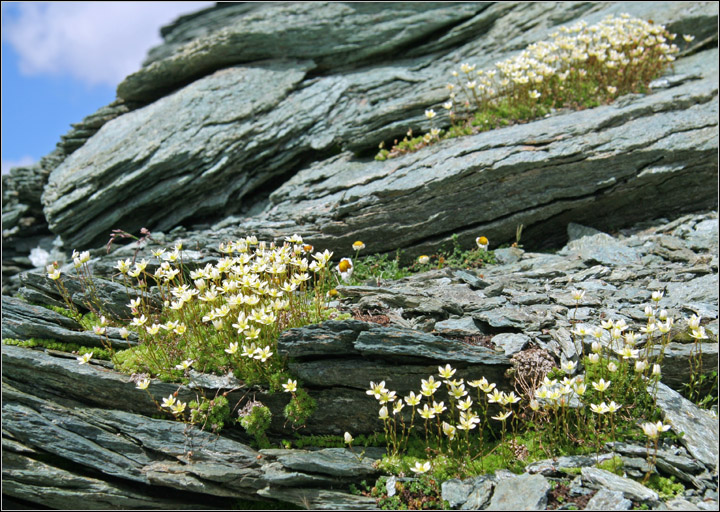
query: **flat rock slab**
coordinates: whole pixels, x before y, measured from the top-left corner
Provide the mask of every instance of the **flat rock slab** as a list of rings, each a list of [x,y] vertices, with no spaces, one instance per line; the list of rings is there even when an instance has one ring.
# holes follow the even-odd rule
[[[534,475],[524,474],[514,478],[502,479],[496,484],[495,489],[489,505],[486,510],[507,510],[511,511],[528,510],[539,510],[544,509],[547,503],[547,492],[550,490],[551,486],[547,479],[540,475]],[[518,492],[521,488],[522,492]]]
[[[646,502],[652,505],[657,504],[659,498],[656,492],[633,480],[621,477],[605,470],[593,467],[582,467],[581,472],[583,481],[588,487],[598,489],[604,488],[613,491],[621,493],[624,497],[630,500],[640,502]]]
[[[718,439],[720,435],[717,416],[707,411],[701,409],[664,384],[660,383],[657,392],[657,402],[664,414],[664,421],[670,424],[673,431],[678,434],[684,432],[685,434],[680,440],[692,456],[702,462],[709,468],[716,468],[718,464]]]
[[[601,488],[597,492],[588,502],[584,510],[629,510],[632,506],[632,501],[624,497],[623,492]]]

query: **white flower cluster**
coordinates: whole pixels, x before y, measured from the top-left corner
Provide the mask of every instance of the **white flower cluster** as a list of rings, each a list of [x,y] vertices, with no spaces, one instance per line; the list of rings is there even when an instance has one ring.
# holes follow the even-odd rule
[[[312,253],[313,247],[303,243],[301,236],[293,235],[281,246],[258,241],[256,237],[248,237],[232,242],[220,244],[219,251],[225,255],[215,265],[209,264],[188,273],[190,279],[187,283],[179,266],[182,262],[182,245],[177,243],[170,253],[162,249],[152,253],[161,262],[152,275],[147,272],[148,261],[142,260],[133,265],[130,260],[118,261],[116,267],[121,274],[138,279],[141,284],[150,276],[157,282],[165,300],[165,305],[174,318],[163,323],[156,321],[149,325],[151,315],[141,296],[127,304],[133,314],[132,326],[153,336],[163,333],[168,336],[193,336],[197,339],[205,339],[204,331],[211,325],[217,332],[236,331],[225,337],[228,341],[224,351],[231,356],[239,352],[241,356],[265,362],[273,355],[272,341],[277,333],[284,327],[296,290],[304,290],[306,282],[312,279],[310,272],[317,273],[326,269],[333,252],[326,251],[313,253],[311,262],[306,256]],[[187,369],[181,364],[178,369]]]
[[[551,35],[551,39],[531,44],[519,54],[495,64],[495,69],[482,69],[475,72],[475,65],[461,64],[459,74],[456,70],[452,73],[458,84],[448,84],[449,102],[443,105],[448,111],[457,101],[457,92],[462,91],[467,97],[466,105],[478,107],[485,101],[502,96],[524,96],[536,101],[549,90],[549,82],[571,84],[594,77],[600,82],[611,80],[642,80],[645,73],[655,72],[657,68],[647,64],[651,61],[665,63],[674,61],[678,48],[672,41],[676,36],[668,33],[664,26],[652,23],[623,14],[619,17],[609,16],[598,24],[590,26],[583,20],[570,27],[563,26]],[[617,91],[617,83],[606,84],[606,91],[613,96]]]

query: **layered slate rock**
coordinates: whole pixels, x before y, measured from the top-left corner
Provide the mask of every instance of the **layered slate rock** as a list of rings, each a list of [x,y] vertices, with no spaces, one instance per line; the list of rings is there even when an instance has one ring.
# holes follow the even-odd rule
[[[420,118],[425,108],[437,106],[445,99],[444,85],[458,61],[471,59],[483,68],[528,43],[545,38],[551,27],[585,17],[592,22],[619,9],[615,4],[515,4],[403,5],[329,4],[322,9],[295,4],[237,11],[223,28],[210,20],[211,32],[183,44],[130,77],[119,89],[120,96],[152,103],[109,121],[54,171],[43,197],[49,227],[74,249],[98,243],[114,228],[155,230],[215,221],[251,229],[289,221],[292,230],[315,237],[334,251],[359,238],[383,252],[408,247],[411,256],[433,249],[457,232],[464,243],[474,238],[472,231],[481,229],[496,241],[511,241],[518,223],[524,223],[526,240],[538,245],[557,243],[557,228],[574,219],[604,229],[640,218],[714,206],[714,192],[702,184],[717,177],[717,91],[716,54],[712,49],[676,61],[675,74],[652,94],[629,96],[610,106],[574,113],[560,112],[548,119],[451,141],[387,162],[367,161],[379,142],[402,136],[408,128],[425,130],[430,126]],[[700,35],[716,25],[717,11],[711,4],[685,9],[673,3],[662,9],[641,3],[630,14],[666,21]],[[343,33],[355,42],[352,50],[332,42]],[[274,44],[243,44],[256,39]],[[293,30],[276,31],[285,24]]]
[[[280,352],[291,357],[290,367],[319,405],[306,427],[306,433],[331,434],[372,432],[378,428],[377,402],[365,393],[371,380],[382,381],[401,395],[419,388],[420,379],[436,373],[439,365],[450,363],[464,379],[486,377],[509,389],[504,373],[510,362],[512,339],[524,335],[523,343],[546,347],[557,362],[577,358],[578,347],[567,332],[578,313],[589,326],[604,317],[623,318],[633,326],[642,325],[651,290],[666,290],[660,304],[673,316],[699,313],[711,340],[702,349],[716,359],[717,310],[717,264],[717,216],[716,212],[647,225],[606,238],[608,244],[633,249],[637,263],[604,261],[584,252],[587,245],[570,244],[556,255],[516,251],[516,262],[483,268],[481,277],[472,269],[442,269],[374,286],[341,288],[347,308],[381,308],[391,322],[386,326],[352,320],[331,321],[285,332],[279,342]],[[187,498],[159,499],[156,507],[190,508],[204,502],[223,509],[230,498],[281,500],[315,508],[375,508],[373,499],[347,494],[347,486],[359,477],[374,479],[372,464],[340,449],[323,451],[267,450],[255,455],[244,443],[248,439],[234,429],[225,436],[207,438],[196,427],[186,431],[181,424],[149,418],[159,411],[144,391],[136,389],[129,376],[117,373],[100,360],[79,366],[73,355],[3,345],[4,488],[11,496],[42,504],[103,503],[103,496],[125,495],[123,503],[140,506],[166,488],[190,493]],[[685,495],[694,507],[705,494],[712,501],[717,461],[717,420],[660,384],[657,403],[687,449],[664,445],[658,452],[657,467],[662,474],[675,476],[698,493]],[[629,501],[659,504],[640,484],[590,467],[598,460],[591,456],[541,461],[528,466],[526,479],[535,474],[539,486],[531,504],[513,502],[509,507],[541,508],[546,481],[560,476],[563,469],[583,467],[583,477],[572,487],[581,494],[608,487],[595,501],[622,507]],[[156,402],[176,392],[179,400],[190,401],[202,390],[208,396],[226,392],[230,403],[241,405],[251,396],[274,411],[271,433],[287,434],[281,413],[289,397],[247,387],[230,375],[216,376],[191,373],[187,387],[153,380],[148,390]],[[458,508],[504,507],[514,476],[500,474],[446,483],[442,494]],[[88,336],[72,320],[43,308],[5,297],[3,304],[3,336],[17,326],[46,325],[50,337],[64,329],[76,336]],[[621,455],[628,474],[640,476],[647,470],[645,447],[619,444],[607,448]],[[34,290],[38,299],[52,300],[52,286],[39,275],[22,279],[28,293]],[[662,377],[681,387],[680,373],[671,370],[688,362],[667,352]],[[90,263],[99,270],[119,255],[131,254],[135,248],[125,245],[109,256],[94,258]],[[686,326],[679,319],[672,346],[689,347],[682,333]],[[193,251],[189,261],[213,261],[220,253]],[[576,313],[568,287],[587,291]],[[48,462],[47,454],[74,463],[74,470]],[[78,448],[72,449],[56,440],[70,438]],[[112,298],[113,283],[98,288]],[[186,456],[208,450],[213,462],[201,455]],[[485,344],[468,343],[483,338]],[[246,453],[243,463],[235,458]]]
[[[368,457],[359,462],[349,450],[294,451],[288,454],[260,453],[241,443],[172,421],[154,419],[124,411],[89,408],[78,402],[52,403],[14,388],[3,382],[3,493],[10,496],[49,506],[85,508],[88,503],[114,508],[125,506],[142,507],[153,503],[153,508],[207,508],[208,504],[227,509],[239,499],[253,502],[278,499],[303,506],[309,503],[315,508],[336,507],[340,502],[356,508],[372,508],[374,501],[344,493],[352,474],[360,471],[368,477],[377,473]],[[35,460],[33,456],[55,461],[66,461],[63,469]],[[172,494],[161,491],[173,488]]]
[[[486,510],[535,510],[544,509],[547,503],[547,493],[550,489],[550,484],[542,475],[533,475],[525,474],[514,478],[502,479],[497,484],[491,500]],[[517,491],[522,488],[522,492]]]

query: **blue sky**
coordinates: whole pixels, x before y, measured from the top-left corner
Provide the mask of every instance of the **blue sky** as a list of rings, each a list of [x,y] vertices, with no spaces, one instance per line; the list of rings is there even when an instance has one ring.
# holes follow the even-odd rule
[[[140,68],[148,49],[160,43],[159,29],[181,15],[210,6],[215,2],[2,2],[2,172],[6,173],[12,166],[31,164],[53,150],[60,137],[70,129],[70,124],[79,122],[86,116],[114,100],[116,86],[124,77]]]

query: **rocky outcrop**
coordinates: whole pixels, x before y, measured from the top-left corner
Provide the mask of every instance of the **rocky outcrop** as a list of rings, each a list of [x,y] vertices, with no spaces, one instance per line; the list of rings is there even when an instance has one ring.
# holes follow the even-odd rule
[[[280,337],[277,350],[290,358],[290,369],[319,405],[303,431],[309,434],[369,433],[378,429],[377,402],[366,394],[370,381],[381,381],[400,394],[419,390],[420,380],[436,372],[438,366],[450,363],[464,379],[485,377],[507,390],[512,386],[505,375],[511,357],[529,346],[546,348],[556,362],[578,359],[578,348],[568,333],[572,319],[591,326],[603,318],[624,319],[633,327],[644,322],[643,308],[653,290],[665,290],[661,305],[674,317],[698,313],[711,339],[701,346],[708,369],[717,363],[717,212],[644,226],[612,236],[575,225],[569,230],[575,239],[555,255],[525,252],[517,247],[496,252],[506,263],[484,268],[481,276],[471,270],[442,269],[379,285],[340,288],[344,307],[385,314],[387,326],[347,319],[289,330]],[[245,386],[233,377],[191,373],[188,386],[152,380],[147,392],[136,389],[129,376],[113,371],[110,364],[95,360],[79,366],[74,355],[3,345],[4,492],[11,497],[49,506],[89,502],[105,508],[113,496],[124,496],[115,503],[139,506],[159,496],[156,507],[193,508],[209,499],[217,508],[229,507],[227,499],[278,500],[313,508],[374,508],[375,500],[347,493],[349,484],[379,475],[370,463],[380,452],[369,450],[362,462],[347,450],[251,450],[247,435],[232,426],[218,436],[171,420],[152,419],[159,411],[147,393],[157,401],[174,393],[183,401],[224,393],[238,411],[248,399],[260,401],[274,412],[271,432],[276,439],[293,436],[280,414],[289,396]],[[530,464],[522,477],[503,472],[442,484],[443,497],[456,509],[500,508],[537,509],[548,503],[550,482],[560,482],[565,470],[583,468],[570,487],[570,497],[583,497],[593,506],[624,506],[631,503],[661,506],[658,495],[635,481],[594,468],[596,457],[560,457]],[[658,452],[658,470],[686,483],[685,503],[704,508],[717,502],[717,417],[695,406],[662,383],[656,396],[665,421],[684,434],[677,445],[663,444]],[[38,306],[23,305],[18,299],[3,298],[3,335],[24,338],[41,335],[92,346],[101,342],[100,336],[80,331],[74,321]],[[686,378],[689,352],[684,323],[679,320],[663,364],[663,382],[680,389]],[[606,448],[621,458],[627,475],[640,479],[647,470],[645,446],[617,443]],[[37,300],[52,299],[39,277],[24,277],[25,293],[35,290]],[[568,287],[587,291],[576,311]],[[513,493],[519,484],[534,492]],[[173,488],[172,499],[159,491]],[[196,253],[199,262],[213,257]]]
[[[63,263],[70,249],[89,249],[98,296],[116,318],[127,317],[125,287],[115,282],[117,259],[151,259],[151,251],[182,240],[185,266],[192,268],[219,260],[218,243],[250,235],[274,241],[298,232],[318,249],[350,256],[353,241],[363,240],[369,253],[403,252],[403,261],[435,252],[455,235],[460,246],[471,247],[479,234],[489,237],[493,247],[515,241],[517,225],[524,224],[521,245],[494,251],[499,264],[478,270],[441,268],[393,282],[380,280],[339,288],[338,309],[381,323],[335,319],[282,333],[277,350],[318,406],[302,433],[320,435],[380,431],[377,402],[365,392],[372,380],[406,395],[442,365],[451,364],[466,379],[486,377],[508,391],[513,357],[542,352],[546,365],[579,360],[584,341],[571,334],[572,327],[597,325],[602,318],[622,319],[637,330],[653,290],[665,292],[660,305],[677,321],[666,349],[657,399],[664,418],[682,438],[661,444],[656,467],[689,487],[682,497],[667,501],[635,480],[648,469],[643,445],[612,443],[600,458],[621,457],[626,478],[595,468],[596,457],[563,457],[533,463],[522,476],[505,472],[442,483],[442,496],[454,509],[545,509],[560,491],[589,508],[717,508],[717,414],[700,409],[677,394],[686,382],[694,346],[681,317],[700,315],[709,339],[700,344],[704,368],[718,368],[718,236],[717,189],[718,99],[717,5],[713,3],[508,3],[365,4],[225,3],[182,18],[163,30],[164,43],[150,52],[143,67],[118,86],[118,99],[76,125],[37,167],[16,169],[3,180],[3,339],[46,338],[91,347],[132,345],[111,328],[105,339],[41,305],[62,306],[62,298],[42,271],[18,272],[58,260],[73,304],[83,311],[93,299]],[[58,508],[248,508],[268,499],[316,509],[375,509],[375,499],[348,493],[351,484],[380,475],[373,463],[383,451],[368,449],[364,459],[347,450],[252,449],[248,435],[230,424],[219,435],[174,420],[153,403],[174,393],[183,402],[224,393],[237,413],[252,399],[274,412],[269,432],[275,444],[295,434],[281,414],[290,396],[240,382],[232,375],[206,375],[191,371],[185,385],[152,380],[146,392],[104,360],[79,365],[75,354],[3,344],[3,499]],[[609,105],[581,111],[558,110],[539,120],[443,142],[389,161],[372,160],[379,143],[430,128],[422,113],[444,101],[451,70],[466,61],[487,68],[563,25],[584,19],[591,23],[625,11],[696,38],[647,94],[628,95]],[[137,244],[101,248],[114,228],[136,233],[145,226],[153,235]],[[586,292],[578,303],[569,296],[571,287]],[[446,126],[449,120],[440,113],[435,125]],[[394,476],[387,484],[388,494],[396,492]]]
[[[410,127],[428,129],[418,118],[424,109],[443,102],[449,72],[461,59],[489,65],[523,45],[546,36],[549,28],[582,16],[591,21],[618,10],[607,4],[481,4],[402,6],[343,4],[316,6],[276,4],[228,16],[228,25],[174,48],[168,56],[153,61],[122,83],[118,91],[120,98],[151,103],[109,122],[53,172],[43,197],[50,228],[75,249],[104,242],[112,228],[168,230],[176,226],[221,221],[220,225],[241,224],[246,229],[279,221],[291,223],[293,231],[314,236],[331,250],[361,238],[379,253],[406,247],[411,255],[435,248],[456,232],[464,244],[478,228],[498,241],[511,241],[518,223],[524,223],[526,242],[539,246],[565,242],[556,232],[572,219],[606,229],[637,219],[715,206],[716,195],[702,184],[717,178],[717,55],[712,49],[678,60],[675,71],[648,96],[628,96],[609,106],[577,113],[559,112],[549,119],[448,142],[390,162],[367,161],[379,142],[400,136]],[[699,40],[717,21],[716,7],[704,4],[688,10],[673,7],[660,13],[651,5],[632,14],[684,25],[692,18]],[[253,216],[249,222],[233,215]]]

